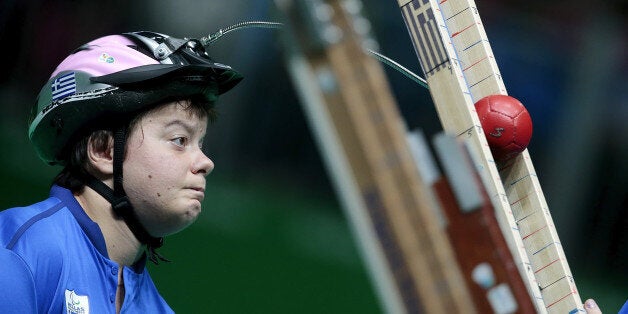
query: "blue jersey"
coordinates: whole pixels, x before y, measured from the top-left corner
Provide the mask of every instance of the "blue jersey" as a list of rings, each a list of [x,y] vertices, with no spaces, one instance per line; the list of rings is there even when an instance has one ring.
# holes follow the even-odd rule
[[[628,314],[628,299],[619,311],[618,314]]]
[[[53,185],[50,198],[42,202],[26,207],[8,209],[0,213],[0,251],[0,260],[6,260],[10,262],[0,264],[0,281],[10,286],[3,285],[0,300],[14,300],[14,302],[0,302],[0,313],[27,313],[36,309],[37,313],[115,313],[115,300],[119,268],[117,264],[108,258],[104,237],[98,225],[89,218],[69,190]],[[131,267],[123,267],[125,295],[121,313],[173,313],[158,292],[145,267],[146,257]],[[23,304],[27,299],[37,304]]]
[[[3,287],[3,292],[0,292],[0,310],[4,313],[36,313],[36,304],[34,287],[32,284],[32,276],[27,266],[21,258],[11,251],[0,247],[0,287]]]

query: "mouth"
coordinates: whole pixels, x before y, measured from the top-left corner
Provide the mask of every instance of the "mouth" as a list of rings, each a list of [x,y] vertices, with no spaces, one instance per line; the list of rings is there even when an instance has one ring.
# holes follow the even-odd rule
[[[188,189],[192,191],[193,197],[194,199],[198,199],[199,201],[203,201],[205,193],[205,188],[203,187],[189,187]]]
[[[203,187],[190,187],[190,189],[203,193],[205,192],[205,188]]]

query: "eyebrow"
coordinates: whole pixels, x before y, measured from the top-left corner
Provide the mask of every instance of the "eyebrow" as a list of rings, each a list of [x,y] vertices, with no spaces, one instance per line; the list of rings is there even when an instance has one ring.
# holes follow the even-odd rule
[[[196,133],[195,132],[198,128],[195,127],[191,124],[183,120],[177,119],[175,119],[165,124],[164,129],[169,128],[175,126],[180,126],[184,128],[188,133],[192,134]]]

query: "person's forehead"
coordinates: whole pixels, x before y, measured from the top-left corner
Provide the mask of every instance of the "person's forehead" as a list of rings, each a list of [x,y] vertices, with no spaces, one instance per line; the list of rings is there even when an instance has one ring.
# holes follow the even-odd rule
[[[192,135],[204,136],[207,130],[208,120],[206,116],[200,116],[188,108],[173,104],[160,107],[150,112],[141,118],[139,122],[139,128],[134,128],[134,130],[140,129],[149,132],[168,132],[176,130],[180,130],[188,132]]]
[[[150,111],[143,117],[142,122],[148,122],[169,123],[175,120],[182,120],[186,122],[195,124],[199,123],[204,126],[207,122],[207,114],[200,115],[201,111],[194,107],[188,101],[178,101],[164,104]]]

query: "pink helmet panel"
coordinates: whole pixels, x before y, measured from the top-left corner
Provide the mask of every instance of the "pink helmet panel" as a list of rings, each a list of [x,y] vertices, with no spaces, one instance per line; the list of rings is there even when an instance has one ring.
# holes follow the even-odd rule
[[[51,78],[55,77],[61,72],[69,70],[85,72],[93,76],[101,76],[140,66],[152,64],[158,64],[159,62],[140,52],[128,46],[135,44],[126,37],[119,35],[111,35],[94,40],[85,45],[86,49],[81,50],[69,56],[61,62],[52,74]]]

